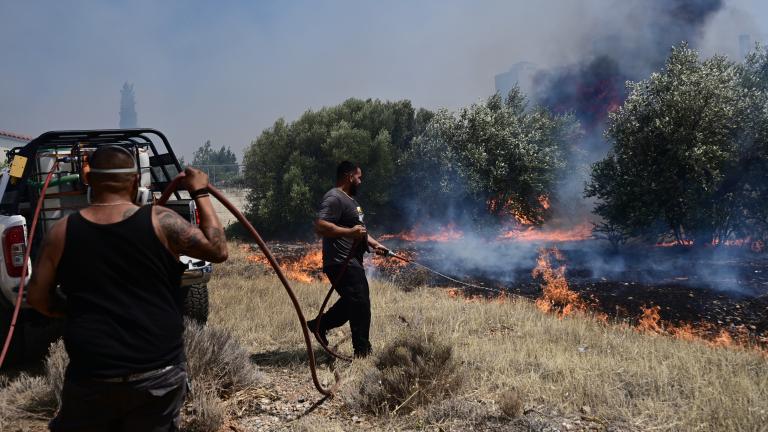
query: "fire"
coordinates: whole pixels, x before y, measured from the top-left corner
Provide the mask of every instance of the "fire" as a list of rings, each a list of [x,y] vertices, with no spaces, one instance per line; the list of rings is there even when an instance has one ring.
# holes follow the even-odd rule
[[[749,332],[746,327],[742,325],[733,327],[728,330],[724,329],[717,329],[714,325],[707,323],[694,324],[690,323],[675,324],[661,320],[659,305],[649,307],[641,307],[642,314],[638,322],[636,329],[641,332],[655,334],[668,335],[681,340],[703,342],[712,346],[721,347],[749,347],[768,354],[765,349],[754,345]]]
[[[510,198],[503,202],[498,198],[491,198],[486,202],[487,208],[489,213],[494,214],[500,213],[506,215],[510,215],[514,220],[514,224],[520,226],[532,226],[541,221],[537,221],[531,218],[530,216],[523,214],[515,203],[514,199]],[[537,200],[540,206],[545,211],[549,209],[551,205],[547,195],[542,195],[537,198]]]
[[[765,243],[761,240],[754,240],[748,237],[747,238],[737,239],[729,239],[721,242],[716,239],[705,245],[708,246],[744,247],[749,249],[756,253],[762,253],[765,249]],[[678,240],[658,242],[654,246],[661,247],[688,246],[694,246],[694,241],[689,239],[683,239],[678,241]]]
[[[535,305],[543,312],[556,312],[560,316],[567,316],[576,311],[584,312],[586,309],[586,305],[577,293],[571,290],[565,277],[565,272],[566,268],[564,264],[554,269],[552,265],[552,260],[563,261],[563,256],[557,248],[550,249],[541,249],[537,261],[537,265],[531,274],[535,278],[541,277],[543,280],[543,291],[542,296],[535,301]]]
[[[318,273],[322,266],[322,252],[319,247],[314,246],[309,252],[297,258],[286,258],[279,263],[288,279],[295,281],[306,283],[318,282],[323,280],[322,275]],[[247,260],[269,266],[268,260],[261,254],[246,256]]]
[[[464,235],[462,231],[458,229],[454,223],[450,223],[435,232],[423,232],[420,226],[416,225],[413,229],[396,234],[386,234],[379,237],[381,241],[395,239],[413,242],[438,242],[453,241],[461,239]]]
[[[575,227],[568,229],[540,229],[533,227],[529,227],[524,230],[511,230],[503,233],[497,238],[500,240],[522,241],[533,242],[565,242],[586,240],[592,238],[592,226],[586,222]]]
[[[637,328],[642,331],[649,332],[657,333],[661,333],[663,330],[661,326],[660,311],[660,306],[653,306],[648,308],[642,308],[642,316],[639,321]]]

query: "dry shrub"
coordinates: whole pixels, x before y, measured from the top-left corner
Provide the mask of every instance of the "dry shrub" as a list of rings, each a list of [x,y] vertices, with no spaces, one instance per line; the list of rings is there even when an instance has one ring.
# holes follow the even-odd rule
[[[365,372],[355,401],[360,407],[376,413],[386,412],[395,413],[407,413],[441,398],[457,389],[461,382],[456,363],[452,355],[452,346],[439,339],[433,334],[426,334],[413,331],[408,331],[397,338],[378,355],[375,361],[375,368]]]
[[[218,395],[223,396],[258,384],[262,379],[262,375],[250,361],[249,354],[229,332],[223,329],[211,326],[201,325],[191,320],[186,320],[185,341],[186,354],[189,373],[196,386],[204,386],[216,389]]]
[[[217,393],[217,389],[212,387],[205,387],[198,385],[189,396],[184,411],[184,430],[191,432],[214,432],[220,429],[226,418],[227,414],[225,405],[219,397]]]
[[[64,345],[63,340],[60,339],[50,345],[47,356],[45,360],[45,375],[50,387],[50,391],[58,406],[61,402],[61,398],[64,380],[65,372],[69,360]]]
[[[26,418],[44,417],[53,413],[57,406],[50,390],[50,386],[45,377],[31,376],[23,373],[9,382],[0,391],[0,430],[5,430],[15,419]]]
[[[61,393],[64,376],[64,371],[68,362],[68,357],[64,349],[63,342],[60,340],[50,345],[45,362],[45,376],[32,376],[22,373],[14,379],[3,378],[0,388],[0,431],[10,424],[6,421],[21,418],[47,418],[54,414],[60,403]]]
[[[504,416],[511,419],[520,416],[523,412],[523,404],[524,402],[520,392],[515,389],[509,389],[500,393],[497,398],[497,403],[502,414]]]

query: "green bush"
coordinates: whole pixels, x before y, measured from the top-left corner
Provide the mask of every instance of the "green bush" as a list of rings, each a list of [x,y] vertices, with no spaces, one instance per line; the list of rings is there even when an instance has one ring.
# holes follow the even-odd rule
[[[754,52],[743,66],[720,55],[701,61],[697,52],[683,45],[673,49],[663,69],[646,80],[629,84],[631,92],[621,108],[610,116],[606,135],[613,145],[610,155],[594,165],[586,195],[597,199],[595,213],[602,217],[612,232],[627,236],[647,236],[653,240],[667,236],[680,242],[693,241],[697,244],[721,243],[732,236],[759,235],[768,221],[768,185],[765,174],[768,162],[768,113],[765,109],[768,99],[768,63],[765,52]]]

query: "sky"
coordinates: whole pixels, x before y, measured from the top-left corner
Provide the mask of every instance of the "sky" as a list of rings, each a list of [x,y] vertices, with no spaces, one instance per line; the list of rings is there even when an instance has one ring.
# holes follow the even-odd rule
[[[392,1],[143,1],[0,1],[0,129],[35,136],[48,130],[112,128],[118,127],[120,90],[124,82],[134,83],[139,126],[159,129],[168,136],[175,150],[191,162],[193,151],[209,139],[215,147],[228,146],[241,158],[243,150],[279,117],[292,121],[308,110],[337,104],[348,98],[410,99],[415,107],[457,109],[494,93],[494,76],[520,61],[529,61],[546,68],[575,62],[584,52],[596,27],[613,26],[620,30],[631,17],[617,12],[628,0]],[[699,45],[704,54],[738,55],[738,34],[747,33],[755,40],[768,40],[768,0],[726,0],[726,5],[708,24]]]

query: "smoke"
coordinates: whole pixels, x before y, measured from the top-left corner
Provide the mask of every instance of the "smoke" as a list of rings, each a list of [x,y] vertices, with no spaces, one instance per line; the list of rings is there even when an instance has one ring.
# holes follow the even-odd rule
[[[539,70],[533,80],[529,96],[533,105],[544,105],[558,114],[574,113],[583,128],[585,138],[577,144],[568,173],[559,186],[554,200],[553,217],[543,229],[570,227],[592,220],[592,203],[583,198],[584,185],[589,178],[590,164],[606,156],[608,149],[603,133],[609,113],[619,108],[627,95],[626,82],[644,79],[662,67],[672,47],[685,42],[693,47],[700,48],[709,23],[725,7],[722,0],[633,0],[617,2],[601,2],[583,25],[565,26],[580,29],[572,35],[581,42],[579,47],[570,46],[560,54],[571,62]],[[745,294],[737,267],[721,264],[729,260],[730,252],[721,248],[679,256],[673,251],[626,250],[623,254],[610,253],[600,241],[581,241],[563,247],[572,248],[568,258],[585,281],[610,280],[644,284],[666,283],[701,286]],[[459,277],[488,279],[505,284],[528,280],[539,250],[545,243],[496,241],[475,232],[467,231],[461,241],[437,243],[430,246],[425,256],[440,270]],[[453,202],[449,207],[452,220],[463,227],[477,227],[477,221],[464,221],[453,219],[455,214],[471,214],[470,210],[461,213]],[[510,59],[509,64],[529,59]]]
[[[574,112],[588,135],[587,145],[595,145],[601,141],[594,134],[600,134],[608,114],[619,107],[626,95],[625,82],[644,78],[661,67],[668,55],[672,46],[687,42],[693,46],[698,45],[707,23],[723,6],[722,0],[656,0],[621,2],[625,9],[606,14],[594,28],[594,33],[586,36],[588,48],[577,62],[550,70],[541,71],[535,79],[533,99],[559,113]]]

